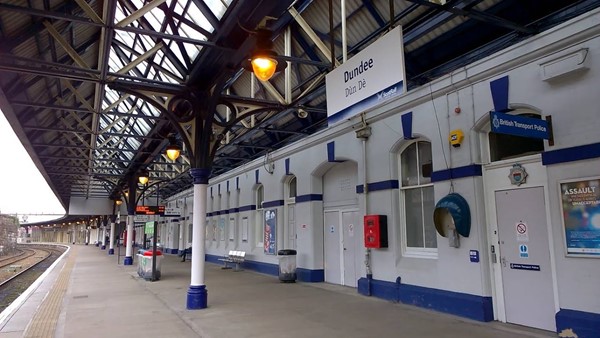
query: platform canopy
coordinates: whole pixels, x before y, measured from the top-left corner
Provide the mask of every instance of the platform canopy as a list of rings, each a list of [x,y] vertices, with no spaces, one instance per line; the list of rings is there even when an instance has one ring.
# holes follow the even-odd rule
[[[0,107],[51,188],[66,209],[72,198],[118,198],[130,178],[142,169],[148,170],[151,181],[161,181],[149,193],[157,193],[164,199],[191,187],[190,161],[179,131],[162,111],[177,93],[210,92],[220,80],[226,82],[217,94],[224,103],[214,110],[215,136],[220,140],[212,167],[212,175],[219,175],[327,127],[325,75],[342,61],[341,2],[345,5],[347,56],[351,58],[393,27],[402,25],[408,91],[599,6],[599,0],[564,1],[478,0],[307,1],[277,0],[0,0]],[[288,62],[288,67],[266,82],[259,82],[243,67],[256,47],[258,28],[270,30],[278,62]],[[173,140],[183,147],[182,155],[174,162],[165,156],[165,149]],[[253,109],[261,111],[252,117],[236,118]],[[226,131],[220,127],[230,121],[236,125]],[[134,95],[126,90],[133,89],[145,95]],[[190,128],[182,119],[180,128]],[[15,165],[5,158],[4,165]]]

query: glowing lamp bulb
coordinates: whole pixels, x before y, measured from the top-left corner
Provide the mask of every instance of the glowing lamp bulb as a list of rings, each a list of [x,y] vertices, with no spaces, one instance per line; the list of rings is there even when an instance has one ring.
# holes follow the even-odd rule
[[[149,180],[149,177],[147,176],[140,176],[139,179],[139,183],[141,183],[143,185],[147,184]]]
[[[267,57],[257,57],[253,58],[251,62],[254,74],[261,81],[268,81],[272,77],[275,72],[277,65],[277,61],[271,58]]]
[[[180,151],[179,147],[175,146],[168,146],[166,150],[166,154],[169,159],[173,161],[175,161],[180,155]]]

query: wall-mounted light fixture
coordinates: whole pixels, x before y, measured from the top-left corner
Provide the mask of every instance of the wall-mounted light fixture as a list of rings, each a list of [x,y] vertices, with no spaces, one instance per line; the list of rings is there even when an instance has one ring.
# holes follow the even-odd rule
[[[175,136],[169,136],[169,144],[166,149],[166,153],[167,157],[173,161],[174,161],[179,157],[181,152],[181,148],[178,144],[176,139]]]
[[[284,70],[287,66],[287,62],[278,62],[276,59],[279,55],[272,50],[273,46],[271,39],[271,31],[264,28],[259,28],[253,33],[257,35],[256,42],[256,47],[249,59],[244,62],[243,66],[246,70],[254,72],[255,76],[261,81],[268,81],[277,72]]]

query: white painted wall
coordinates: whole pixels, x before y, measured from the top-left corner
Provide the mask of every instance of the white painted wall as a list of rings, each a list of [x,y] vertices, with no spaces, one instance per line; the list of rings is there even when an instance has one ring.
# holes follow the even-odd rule
[[[555,146],[544,145],[546,151],[600,142],[598,103],[598,89],[600,85],[600,13],[596,10],[422,86],[367,112],[367,120],[373,133],[367,143],[368,183],[398,179],[397,153],[404,143],[400,115],[413,111],[413,135],[429,140],[432,145],[434,171],[488,162],[486,149],[481,148],[478,133],[493,105],[489,82],[497,78],[509,75],[509,102],[514,106],[533,106],[544,115],[553,115]],[[472,217],[471,232],[468,238],[461,238],[460,248],[449,247],[447,239],[437,236],[438,254],[434,259],[404,257],[401,248],[399,193],[397,189],[369,192],[367,196],[368,210],[363,210],[364,195],[348,195],[357,200],[362,213],[388,215],[389,248],[372,251],[373,278],[393,282],[399,275],[404,283],[483,296],[492,296],[486,207],[484,201],[484,183],[482,177],[469,177],[454,180],[435,183],[434,188],[436,201],[451,191],[461,194],[469,203]],[[362,184],[363,171],[360,140],[355,137],[354,129],[360,125],[357,117],[329,128],[271,154],[276,168],[271,175],[264,168],[262,158],[211,180],[214,196],[219,183],[223,192],[229,179],[232,194],[229,202],[209,203],[209,212],[227,208],[254,205],[255,170],[259,170],[259,182],[264,184],[265,202],[283,199],[283,185],[285,181],[285,159],[290,159],[290,170],[297,178],[299,195],[324,194],[322,177],[333,164],[327,162],[327,142],[335,141],[335,159],[357,162],[358,184]],[[547,166],[551,223],[560,307],[600,313],[600,289],[596,283],[600,278],[599,259],[565,257],[564,238],[559,205],[558,184],[559,180],[600,175],[600,158],[563,164]],[[323,269],[323,201],[296,203],[298,267],[308,269]],[[548,60],[586,48],[588,70],[550,82],[542,81],[539,65]],[[249,242],[236,241],[239,249],[246,251],[248,260],[277,264],[275,256],[264,255],[261,247],[255,247],[254,228],[256,222],[255,211],[244,211],[235,215],[239,227],[244,216],[249,218]],[[447,141],[449,130],[462,129],[466,138],[460,148],[450,148]],[[232,247],[207,240],[207,254],[222,255]],[[278,243],[282,243],[283,211],[278,206]],[[479,250],[481,263],[470,263],[468,250]],[[239,178],[240,191],[235,191],[235,178]],[[462,108],[460,114],[453,112],[456,107]]]

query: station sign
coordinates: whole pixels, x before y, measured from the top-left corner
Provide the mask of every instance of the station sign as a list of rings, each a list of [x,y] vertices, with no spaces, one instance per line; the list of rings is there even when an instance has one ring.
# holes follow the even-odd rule
[[[405,92],[405,71],[403,53],[403,46],[402,27],[398,26],[360,52],[326,75],[326,87],[328,122],[330,126],[342,120],[348,119],[374,106],[384,102]]]
[[[140,223],[144,223],[150,221],[151,216],[149,215],[135,215],[134,218],[134,223],[138,224]],[[153,215],[152,217],[154,217]]]
[[[551,136],[550,126],[547,121],[539,119],[531,118],[515,115],[511,115],[499,112],[490,112],[491,131],[496,133],[513,135],[525,137],[550,140]]]
[[[166,207],[164,213],[164,217],[180,217],[181,213],[181,208],[173,207]]]
[[[137,207],[136,205],[136,210],[135,214],[138,215],[164,215],[165,211],[165,207],[164,205],[158,206],[143,206],[138,205]]]

